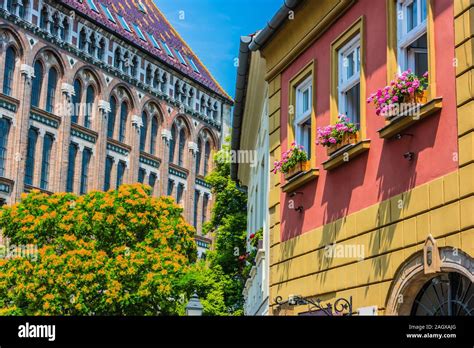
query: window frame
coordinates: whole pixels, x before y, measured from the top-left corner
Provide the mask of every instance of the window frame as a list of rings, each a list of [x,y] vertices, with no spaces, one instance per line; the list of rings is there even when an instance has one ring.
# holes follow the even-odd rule
[[[2,136],[0,139],[0,177],[6,177],[6,167],[8,151],[8,145],[9,137],[11,126],[11,120],[3,116],[0,120],[0,133]]]
[[[301,123],[302,120],[311,120],[310,138],[314,137],[316,133],[316,117],[315,112],[316,98],[316,90],[317,80],[315,74],[317,65],[315,60],[311,60],[305,65],[290,79],[288,87],[289,93],[287,127],[287,149],[291,147],[292,142],[296,141],[297,137],[297,130],[295,126],[296,122]],[[311,88],[310,108],[308,112],[301,115],[297,115],[298,103],[300,99],[297,95],[298,90],[303,90],[310,80]],[[310,149],[304,149],[310,156],[309,160],[311,169],[316,169],[316,148],[315,141],[309,139]]]
[[[330,124],[334,124],[338,121],[338,117],[341,112],[339,100],[339,72],[340,68],[339,55],[340,51],[345,48],[347,44],[354,40],[358,35],[360,38],[360,69],[359,110],[360,115],[359,136],[359,141],[363,141],[366,137],[366,84],[365,49],[366,45],[365,24],[365,20],[364,16],[361,16],[331,43],[331,72],[330,103]]]
[[[9,46],[5,52],[4,67],[4,76],[3,80],[2,93],[11,97],[14,93],[14,85],[16,65],[17,55],[16,49],[12,46]],[[10,56],[9,52],[13,53]]]
[[[84,147],[82,151],[81,171],[80,184],[80,195],[86,194],[88,190],[89,186],[89,177],[90,163],[92,156],[92,151],[90,148]],[[87,157],[84,155],[87,154]]]
[[[117,16],[122,27],[122,28],[130,33],[132,33],[132,31],[130,27],[126,21],[124,17],[119,14],[117,14]]]
[[[309,74],[306,79],[299,83],[295,88],[296,101],[294,113],[295,115],[293,124],[295,137],[295,142],[299,145],[304,145],[309,158],[311,157],[311,127],[310,125],[309,134],[305,134],[306,128],[305,124],[307,121],[311,121],[311,117],[313,110],[313,76]],[[308,91],[308,109],[306,110],[303,109],[304,105],[304,94]],[[308,143],[310,145],[308,149],[307,147]],[[309,140],[305,138],[309,136]]]
[[[39,133],[38,129],[34,127],[30,127],[28,131],[27,150],[25,168],[24,183],[28,185],[34,185],[35,158],[36,146],[38,142]],[[32,140],[31,134],[35,133],[34,134],[34,143],[31,142]],[[28,179],[31,177],[31,180]]]
[[[46,132],[43,138],[42,160],[41,163],[40,188],[46,190],[48,189],[49,185],[50,178],[51,160],[51,156],[54,144],[54,135],[50,133]]]
[[[68,164],[66,182],[66,192],[74,192],[74,179],[76,168],[76,161],[79,148],[77,143],[71,142],[69,146],[68,153]],[[71,158],[72,153],[73,151],[74,155],[73,158]]]

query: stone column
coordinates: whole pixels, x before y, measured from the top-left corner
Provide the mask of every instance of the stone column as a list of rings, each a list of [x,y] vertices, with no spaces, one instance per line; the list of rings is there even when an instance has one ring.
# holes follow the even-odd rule
[[[26,163],[27,145],[28,139],[29,121],[31,97],[32,80],[34,76],[34,68],[28,65],[24,64],[20,67],[21,79],[18,97],[20,104],[16,114],[16,119],[12,125],[11,134],[15,141],[13,142],[14,146],[12,148],[13,158],[11,171],[12,177],[15,181],[11,198],[12,205],[21,199],[21,194],[24,190],[24,179]]]
[[[93,179],[94,177],[93,188],[96,190],[103,190],[103,186],[105,178],[106,153],[107,141],[107,126],[109,114],[111,112],[110,103],[104,100],[100,100],[98,103],[99,115],[99,119],[96,123],[98,132],[98,138],[96,142],[96,148],[94,161],[95,163],[94,168]]]
[[[72,103],[72,98],[75,94],[74,87],[67,83],[62,83],[61,90],[64,97],[61,109],[60,111],[61,121],[58,131],[57,144],[57,161],[52,165],[55,166],[56,179],[52,187],[52,191],[65,191],[66,187],[68,163],[69,159],[69,151],[71,127]]]
[[[171,135],[171,131],[167,129],[163,129],[161,133],[162,141],[162,162],[160,166],[159,175],[160,181],[161,195],[167,195],[168,188],[169,166],[169,161],[170,141],[172,137]]]
[[[132,115],[132,124],[130,138],[130,144],[132,148],[129,155],[129,162],[127,166],[129,169],[128,180],[124,180],[124,183],[134,183],[138,181],[139,155],[140,157],[140,136],[143,125],[142,118],[137,115]]]

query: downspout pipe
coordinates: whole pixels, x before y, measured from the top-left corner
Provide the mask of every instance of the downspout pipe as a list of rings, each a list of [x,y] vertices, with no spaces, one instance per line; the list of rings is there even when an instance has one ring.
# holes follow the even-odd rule
[[[305,0],[285,0],[282,6],[268,23],[264,29],[260,31],[258,35],[254,39],[249,46],[250,51],[256,51],[262,48],[270,39],[274,34],[284,23],[289,17],[289,12],[294,10],[294,9]]]
[[[240,148],[241,131],[247,88],[247,82],[250,65],[250,58],[251,52],[249,49],[249,45],[252,41],[252,36],[242,36],[240,39],[240,43],[238,61],[239,65],[237,71],[237,76],[232,123],[231,150],[236,151]],[[231,163],[231,180],[238,181],[238,163]]]

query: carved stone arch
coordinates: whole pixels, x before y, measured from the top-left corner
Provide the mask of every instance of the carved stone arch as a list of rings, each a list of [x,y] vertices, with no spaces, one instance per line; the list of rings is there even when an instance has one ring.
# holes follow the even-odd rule
[[[94,67],[86,65],[88,66],[83,66],[78,69],[75,74],[72,83],[78,78],[80,79],[85,91],[88,86],[92,84],[97,94],[97,97],[101,97],[103,93],[103,87],[105,83],[101,77],[96,71]]]
[[[131,113],[135,113],[135,110],[139,104],[137,98],[136,100],[135,94],[132,94],[132,93],[127,85],[120,81],[111,86],[110,91],[110,96],[113,95],[116,97],[118,105],[122,103],[121,102],[125,100],[128,102],[129,108],[129,112]]]
[[[445,247],[434,250],[439,253],[439,257],[440,263],[438,272],[432,272],[425,260],[428,250],[425,245],[424,250],[415,253],[402,264],[398,269],[392,282],[386,301],[386,315],[410,315],[412,307],[418,294],[425,284],[432,279],[444,273],[454,272],[462,275],[474,283],[474,259],[463,251],[453,247]]]
[[[45,71],[49,71],[50,67],[54,67],[57,69],[59,76],[63,79],[65,75],[65,67],[66,65],[60,53],[53,47],[47,46],[39,49],[35,56],[33,60],[33,65],[39,58],[43,64]]]
[[[0,25],[0,52],[6,52],[9,46],[13,46],[16,52],[19,57],[23,58],[24,54],[24,47],[26,47],[26,43],[24,41],[22,37],[14,28],[7,24],[2,24],[4,25]]]
[[[197,132],[196,143],[199,138],[201,138],[203,142],[204,145],[206,141],[210,141],[211,143],[211,148],[216,150],[218,147],[219,141],[218,143],[218,138],[215,133],[210,128],[206,126],[202,126]]]
[[[156,116],[158,119],[160,126],[164,123],[165,119],[164,117],[164,113],[159,103],[151,99],[147,101],[146,101],[143,108],[142,107],[142,111],[146,111],[152,117]]]
[[[192,129],[193,129],[192,125],[190,121],[186,116],[182,114],[178,114],[173,120],[170,125],[172,125],[176,124],[178,132],[184,127],[186,132],[187,138],[188,140],[192,138]]]

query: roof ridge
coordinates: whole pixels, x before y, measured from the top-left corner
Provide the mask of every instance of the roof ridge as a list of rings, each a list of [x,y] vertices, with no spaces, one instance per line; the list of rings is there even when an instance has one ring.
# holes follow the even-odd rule
[[[177,36],[180,40],[189,50],[198,61],[203,68],[205,69],[209,76],[223,94],[226,97],[231,101],[233,102],[233,98],[228,94],[220,84],[214,77],[213,75],[199,57],[194,51],[187,43],[182,37],[179,33],[169,21],[157,5],[154,0],[144,0],[152,3],[165,21]]]

